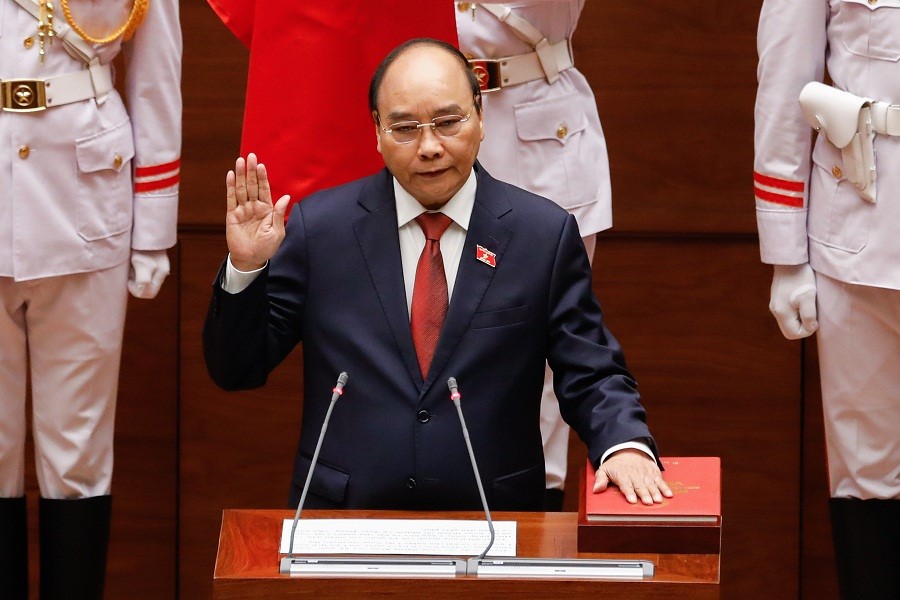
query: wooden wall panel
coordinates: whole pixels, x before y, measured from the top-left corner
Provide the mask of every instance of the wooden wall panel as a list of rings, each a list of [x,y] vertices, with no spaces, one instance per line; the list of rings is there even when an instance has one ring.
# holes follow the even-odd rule
[[[756,21],[761,3],[757,0],[671,2],[667,0],[653,0],[637,3],[587,2],[574,38],[576,63],[594,88],[608,145],[613,181],[614,222],[616,231],[663,232],[722,232],[755,233],[752,187],[753,106],[756,86]]]
[[[184,100],[181,199],[179,210],[179,222],[182,226],[211,225],[219,226],[224,223],[224,177],[228,169],[232,168],[239,151],[249,51],[228,31],[204,0],[182,0],[181,5],[182,28],[184,32],[183,96]]]
[[[755,240],[602,238],[595,256],[596,290],[610,328],[622,344],[648,411],[648,422],[664,455],[719,455],[723,462],[723,515],[722,598],[769,597],[773,588],[784,591],[783,597],[796,597],[799,536],[798,522],[800,407],[800,360],[797,348],[783,339],[765,310],[769,271],[757,262]],[[766,576],[760,579],[758,565],[766,565]]]
[[[179,256],[177,247],[168,252],[173,270],[156,299],[150,301],[131,298],[128,309],[117,412],[115,473],[113,481],[113,516],[107,580],[107,597],[151,600],[174,597],[176,575],[178,442],[178,336]]]
[[[182,265],[185,273],[192,274],[183,281],[181,301],[182,319],[181,333],[180,542],[180,597],[193,600],[211,597],[213,569],[222,509],[228,508],[281,508],[287,506],[290,478],[300,427],[302,377],[299,352],[293,352],[273,374],[265,387],[255,391],[228,393],[216,387],[207,374],[202,354],[201,331],[211,293],[211,283],[225,255],[224,233],[183,235]]]

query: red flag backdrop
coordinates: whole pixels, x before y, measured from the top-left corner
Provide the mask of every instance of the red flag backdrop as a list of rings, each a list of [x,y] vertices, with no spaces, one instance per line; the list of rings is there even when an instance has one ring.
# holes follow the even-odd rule
[[[275,198],[288,193],[295,202],[317,190],[336,185],[373,173],[384,165],[376,149],[374,128],[367,106],[368,84],[378,63],[394,46],[412,37],[434,37],[458,46],[453,3],[446,0],[417,2],[408,0],[382,0],[376,3],[359,0],[311,3],[294,0],[207,0],[222,20],[251,51],[241,149],[242,156],[254,151],[268,168]]]

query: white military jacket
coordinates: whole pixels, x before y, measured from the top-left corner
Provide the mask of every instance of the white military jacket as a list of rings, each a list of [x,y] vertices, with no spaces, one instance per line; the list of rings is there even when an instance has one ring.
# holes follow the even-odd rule
[[[122,87],[127,104],[114,89],[102,101],[91,98],[32,112],[0,112],[0,275],[21,280],[99,270],[126,262],[131,250],[160,250],[173,246],[176,238],[181,129],[181,38],[177,0],[151,0],[144,22],[130,41],[117,40],[95,47],[101,64],[109,64],[120,51],[124,52],[126,71]],[[38,20],[13,0],[0,0],[0,80],[49,78],[87,69],[85,62],[70,55],[60,39],[45,44],[45,64],[39,61]],[[117,30],[127,19],[133,4],[132,0],[68,0],[75,22],[91,36],[101,37]],[[69,29],[59,1],[54,0],[54,21],[59,32]]]
[[[770,264],[809,264],[818,272],[845,282],[900,290],[900,137],[877,134],[874,143],[877,183],[877,202],[862,200],[845,176],[841,152],[822,135],[816,138],[810,155],[814,132],[804,118],[797,100],[801,90],[809,81],[822,81],[826,71],[837,88],[874,100],[900,104],[900,0],[764,0],[758,29],[759,86],[755,112],[755,187],[757,218],[762,260]]]
[[[497,178],[551,199],[576,217],[582,237],[610,228],[612,224],[609,169],[606,145],[591,87],[576,67],[561,72],[558,80],[551,85],[544,79],[519,84],[483,94],[486,137],[480,148],[479,161]],[[455,7],[460,48],[470,58],[500,58],[534,52],[533,48],[521,39],[506,25],[475,3],[457,3]],[[573,37],[585,0],[520,0],[502,3],[543,33],[551,44]]]

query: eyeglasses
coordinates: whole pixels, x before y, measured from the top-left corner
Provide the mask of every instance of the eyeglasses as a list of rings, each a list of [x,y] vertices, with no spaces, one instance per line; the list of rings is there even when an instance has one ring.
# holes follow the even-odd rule
[[[422,123],[415,121],[406,121],[395,123],[387,127],[381,127],[382,131],[390,134],[397,144],[408,144],[418,140],[423,128],[431,127],[436,134],[442,137],[447,138],[457,135],[461,131],[463,123],[468,121],[471,115],[471,111],[466,116],[456,115],[449,115],[437,117],[428,122]]]

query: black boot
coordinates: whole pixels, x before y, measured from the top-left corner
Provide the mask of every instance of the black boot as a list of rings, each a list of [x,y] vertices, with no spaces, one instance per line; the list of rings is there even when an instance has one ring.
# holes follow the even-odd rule
[[[11,600],[28,600],[27,529],[26,498],[0,498],[0,590],[2,590],[2,597]]]
[[[111,496],[100,496],[90,498],[67,500],[40,499],[40,600],[102,600],[103,593],[111,510]]]
[[[832,498],[829,503],[840,593],[842,600],[876,600],[880,599],[893,600],[900,598],[900,500]]]

